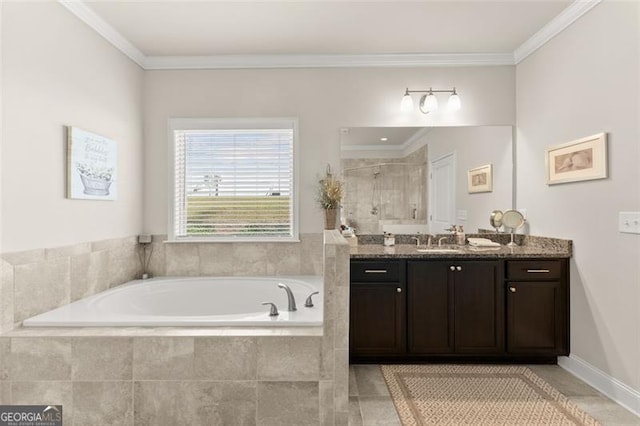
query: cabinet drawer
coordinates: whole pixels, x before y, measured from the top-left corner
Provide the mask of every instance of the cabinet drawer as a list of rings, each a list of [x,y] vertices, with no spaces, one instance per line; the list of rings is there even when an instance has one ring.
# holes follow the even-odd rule
[[[399,281],[400,277],[400,266],[398,261],[351,261],[351,281],[358,282],[388,282]]]
[[[507,261],[507,279],[512,280],[536,280],[557,279],[561,278],[562,270],[562,260],[532,260],[530,261]]]

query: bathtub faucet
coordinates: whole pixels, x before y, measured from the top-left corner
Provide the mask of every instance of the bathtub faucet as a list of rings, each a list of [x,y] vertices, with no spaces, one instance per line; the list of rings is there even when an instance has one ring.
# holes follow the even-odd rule
[[[286,284],[282,283],[278,283],[278,287],[283,289],[286,291],[288,299],[288,311],[292,312],[297,310],[294,296],[290,288]]]

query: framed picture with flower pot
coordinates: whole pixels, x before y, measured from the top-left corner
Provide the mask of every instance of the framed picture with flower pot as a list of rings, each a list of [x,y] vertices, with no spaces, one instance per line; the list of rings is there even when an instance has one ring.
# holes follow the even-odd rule
[[[117,143],[112,139],[86,131],[77,127],[67,126],[67,198],[74,199],[107,200],[115,200],[117,196]]]

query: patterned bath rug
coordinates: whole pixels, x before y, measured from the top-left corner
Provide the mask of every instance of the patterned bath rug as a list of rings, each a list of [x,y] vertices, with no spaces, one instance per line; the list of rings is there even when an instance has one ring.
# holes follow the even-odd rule
[[[519,366],[460,365],[382,365],[382,372],[391,394],[403,426],[460,426],[464,425],[501,426],[531,426],[535,425],[558,426],[570,425],[591,426],[600,426],[599,422],[583,411],[552,386],[526,367]]]

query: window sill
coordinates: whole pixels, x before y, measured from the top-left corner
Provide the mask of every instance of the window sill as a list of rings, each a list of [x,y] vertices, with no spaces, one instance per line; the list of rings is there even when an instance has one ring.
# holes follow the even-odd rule
[[[204,244],[217,243],[250,243],[254,244],[259,243],[298,243],[302,241],[298,238],[283,239],[273,238],[247,239],[231,238],[217,238],[213,239],[204,238],[200,239],[192,239],[166,240],[162,243],[169,244],[185,244],[200,243]]]

